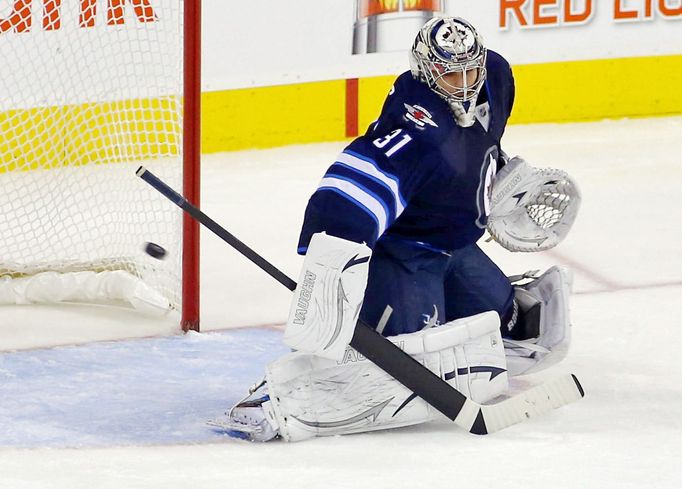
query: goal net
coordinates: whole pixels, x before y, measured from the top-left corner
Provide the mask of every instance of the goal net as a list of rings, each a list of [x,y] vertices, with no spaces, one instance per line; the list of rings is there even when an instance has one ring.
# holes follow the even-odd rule
[[[28,303],[44,301],[126,301],[148,312],[181,309],[183,236],[182,215],[180,210],[134,176],[141,163],[181,192],[183,185],[183,0],[0,0],[0,120],[0,303]],[[142,251],[146,241],[156,242],[168,250],[165,260],[154,260]]]

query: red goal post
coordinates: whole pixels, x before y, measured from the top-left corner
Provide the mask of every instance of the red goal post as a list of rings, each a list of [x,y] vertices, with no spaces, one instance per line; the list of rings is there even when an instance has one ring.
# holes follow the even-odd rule
[[[183,156],[184,174],[183,193],[186,199],[195,206],[200,207],[201,128],[201,0],[185,0],[184,49],[184,116],[183,139],[184,145]],[[200,232],[199,223],[183,212],[183,281],[181,325],[184,331],[192,330],[199,331],[200,307]]]
[[[201,0],[4,0],[0,2],[0,55],[4,66],[0,81],[0,181],[4,196],[0,209],[0,304],[47,302],[126,302],[146,313],[177,311],[183,330],[199,330],[199,232],[197,224],[183,218],[182,213],[140,184],[134,174],[139,163],[153,168],[184,193],[188,200],[199,205],[200,177]],[[169,251],[165,260],[155,260],[142,252],[146,241],[157,242]]]

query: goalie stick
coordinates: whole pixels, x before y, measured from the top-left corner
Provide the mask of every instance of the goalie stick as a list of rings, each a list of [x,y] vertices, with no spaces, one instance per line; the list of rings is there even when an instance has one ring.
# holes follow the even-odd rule
[[[578,400],[584,396],[584,392],[577,378],[573,374],[564,375],[544,384],[539,385],[517,395],[494,404],[482,405],[469,399],[420,363],[362,321],[358,321],[349,345],[459,426],[474,434],[489,434]],[[297,283],[242,242],[141,165],[135,174],[139,177],[283,285],[293,292]]]

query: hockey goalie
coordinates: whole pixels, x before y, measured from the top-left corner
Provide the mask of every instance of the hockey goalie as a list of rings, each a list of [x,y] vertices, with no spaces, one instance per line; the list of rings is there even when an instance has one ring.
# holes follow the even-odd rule
[[[360,318],[468,398],[481,404],[506,392],[509,377],[542,370],[565,357],[570,339],[569,298],[572,276],[567,269],[554,266],[540,275],[506,276],[476,244],[486,231],[503,246],[513,252],[542,251],[556,246],[568,234],[581,204],[577,184],[564,171],[535,168],[519,157],[509,158],[501,149],[501,140],[514,100],[514,82],[510,66],[499,54],[487,49],[473,25],[460,18],[438,18],[428,21],[419,32],[410,51],[411,69],[397,78],[375,123],[346,147],[325,173],[307,206],[298,249],[305,257],[283,339],[294,351],[267,366],[264,380],[253,387],[248,396],[230,409],[223,425],[232,436],[256,441],[287,440],[381,430],[428,422],[441,416],[435,409],[347,345]]]

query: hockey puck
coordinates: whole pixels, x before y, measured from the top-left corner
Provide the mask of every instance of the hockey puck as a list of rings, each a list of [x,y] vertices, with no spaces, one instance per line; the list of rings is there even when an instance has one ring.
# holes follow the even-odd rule
[[[159,260],[164,258],[166,254],[166,250],[161,246],[155,243],[151,242],[147,242],[144,249],[147,254],[154,258]]]

